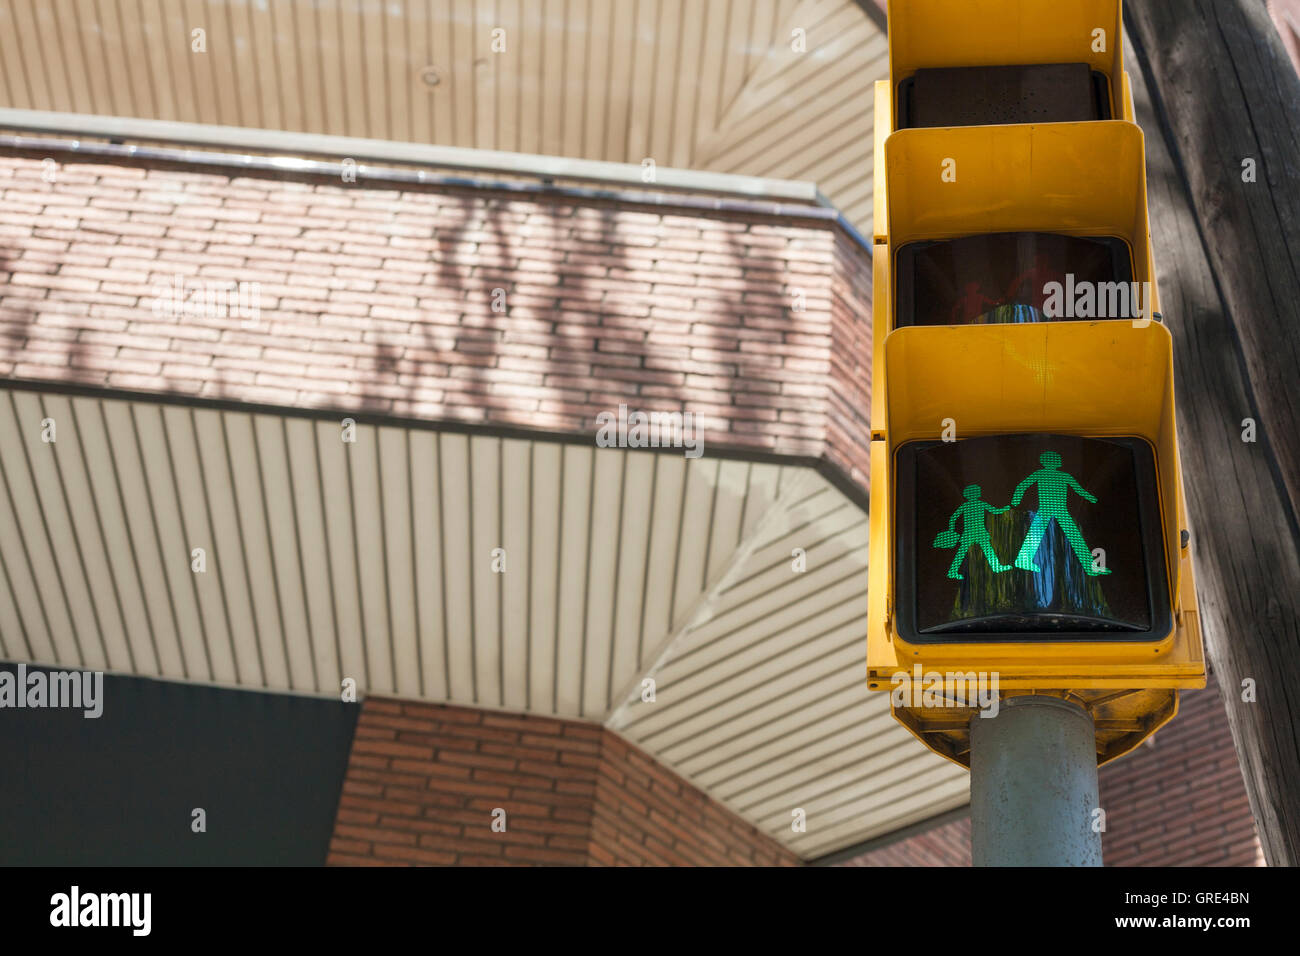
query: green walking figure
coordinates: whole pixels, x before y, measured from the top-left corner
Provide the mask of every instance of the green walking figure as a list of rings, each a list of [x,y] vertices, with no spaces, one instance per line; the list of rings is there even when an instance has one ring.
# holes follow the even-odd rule
[[[1048,451],[1039,456],[1039,462],[1043,467],[1026,478],[1017,486],[1011,500],[1011,507],[1017,507],[1026,491],[1036,484],[1039,506],[1027,535],[1014,562],[1015,567],[1033,572],[1042,570],[1033,562],[1050,521],[1055,520],[1084,569],[1086,576],[1110,575],[1110,568],[1094,568],[1092,554],[1085,543],[1082,534],[1067,509],[1068,491],[1072,489],[1090,503],[1097,503],[1097,498],[1081,487],[1074,477],[1060,470],[1062,459],[1056,452]]]
[[[963,489],[963,497],[967,500],[952,514],[947,531],[940,534],[936,540],[934,547],[948,547],[960,545],[946,576],[951,579],[962,580],[964,576],[958,571],[971,545],[979,545],[993,571],[999,573],[1010,570],[1012,566],[1001,563],[993,549],[985,521],[984,513],[1000,514],[1008,511],[1009,507],[995,508],[981,500],[982,491],[980,486],[972,484]],[[959,516],[962,520],[962,530],[959,539],[955,527]]]

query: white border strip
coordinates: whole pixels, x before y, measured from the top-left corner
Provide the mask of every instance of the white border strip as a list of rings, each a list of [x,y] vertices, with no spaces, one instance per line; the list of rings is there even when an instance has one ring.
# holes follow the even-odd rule
[[[227,150],[242,149],[293,156],[312,155],[359,161],[406,164],[444,169],[549,180],[569,180],[643,189],[732,195],[751,199],[829,205],[815,184],[656,166],[652,183],[645,182],[641,165],[372,139],[111,116],[0,108],[0,128],[42,133],[92,137],[120,141],[169,142]]]

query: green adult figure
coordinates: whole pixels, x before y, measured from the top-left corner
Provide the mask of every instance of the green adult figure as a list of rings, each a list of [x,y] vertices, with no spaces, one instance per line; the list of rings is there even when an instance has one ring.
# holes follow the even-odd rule
[[[1111,573],[1109,568],[1093,569],[1093,557],[1083,538],[1082,534],[1067,509],[1068,491],[1072,489],[1090,503],[1097,503],[1097,498],[1081,487],[1074,477],[1060,470],[1062,460],[1059,454],[1049,451],[1040,455],[1039,462],[1043,467],[1026,478],[1017,486],[1011,500],[1011,507],[1017,507],[1026,491],[1036,485],[1039,505],[1033,521],[1014,563],[1015,567],[1033,572],[1042,570],[1033,562],[1050,521],[1055,520],[1082,566],[1087,576],[1097,576]]]
[[[981,548],[990,567],[998,573],[1010,570],[1012,566],[1001,563],[993,549],[985,521],[985,512],[996,514],[1005,513],[1009,507],[995,508],[981,500],[982,491],[980,486],[972,484],[963,489],[964,503],[958,507],[950,519],[948,530],[936,542],[936,547],[944,546],[939,541],[952,540],[945,545],[960,544],[947,574],[948,579],[963,580],[959,569],[968,551],[973,544]],[[955,526],[959,517],[963,521],[959,542],[956,538]]]

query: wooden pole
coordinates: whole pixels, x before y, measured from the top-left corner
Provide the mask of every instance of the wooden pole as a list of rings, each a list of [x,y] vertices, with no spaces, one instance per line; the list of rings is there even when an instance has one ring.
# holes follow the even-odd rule
[[[1207,650],[1219,682],[1267,862],[1272,866],[1300,864],[1300,299],[1300,82],[1261,0],[1129,0],[1124,11],[1135,103],[1146,137],[1152,231],[1165,320],[1174,336],[1179,432]]]

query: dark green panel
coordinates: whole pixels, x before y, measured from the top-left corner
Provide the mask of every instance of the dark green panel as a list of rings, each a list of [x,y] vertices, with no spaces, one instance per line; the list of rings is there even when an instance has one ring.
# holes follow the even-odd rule
[[[358,705],[304,697],[213,688],[107,675],[103,677],[103,715],[88,719],[78,708],[0,708],[0,865],[322,865],[325,859],[359,709]],[[207,833],[191,832],[192,810],[205,809]],[[16,675],[17,665],[3,664],[0,669]]]

